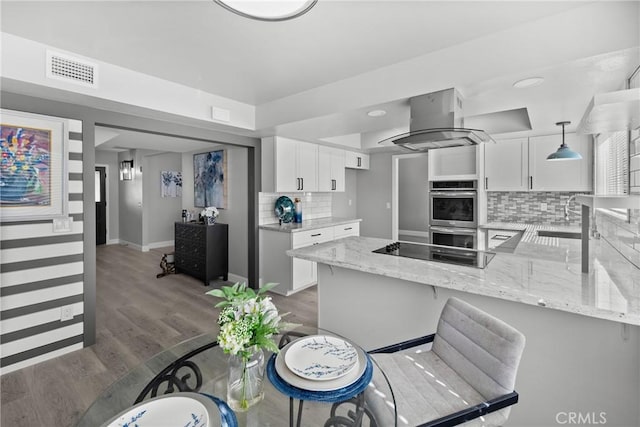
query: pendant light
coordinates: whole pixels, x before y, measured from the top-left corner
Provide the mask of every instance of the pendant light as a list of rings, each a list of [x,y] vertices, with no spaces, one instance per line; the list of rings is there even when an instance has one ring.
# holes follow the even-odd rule
[[[243,17],[263,21],[284,21],[298,17],[309,11],[317,2],[317,0],[222,0],[215,0],[213,1],[226,9]]]
[[[547,156],[548,161],[574,160],[579,160],[583,158],[579,153],[572,150],[569,147],[565,142],[565,125],[572,123],[569,121],[562,121],[555,124],[562,127],[562,143],[556,152],[552,153]]]

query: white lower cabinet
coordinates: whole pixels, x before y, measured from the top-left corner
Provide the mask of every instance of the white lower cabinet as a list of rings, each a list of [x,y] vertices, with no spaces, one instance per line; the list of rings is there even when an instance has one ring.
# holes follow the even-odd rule
[[[359,235],[359,222],[352,223],[290,233],[261,229],[260,233],[261,261],[260,276],[263,284],[273,282],[280,283],[272,291],[284,295],[288,295],[317,283],[317,266],[315,262],[289,257],[285,251],[326,242],[343,237]]]

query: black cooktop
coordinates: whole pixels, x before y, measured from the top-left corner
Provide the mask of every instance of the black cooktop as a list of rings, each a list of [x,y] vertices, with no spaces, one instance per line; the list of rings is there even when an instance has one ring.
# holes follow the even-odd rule
[[[476,250],[472,249],[435,245],[404,242],[395,242],[373,251],[375,253],[405,257],[424,260],[448,263],[452,264],[468,266],[478,268],[485,268],[486,266],[495,255],[495,253]]]

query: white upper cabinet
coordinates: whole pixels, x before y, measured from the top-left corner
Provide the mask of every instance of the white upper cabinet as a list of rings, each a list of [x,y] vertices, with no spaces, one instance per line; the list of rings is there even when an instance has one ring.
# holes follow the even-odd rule
[[[557,161],[546,161],[547,156],[557,150],[562,141],[562,134],[496,141],[496,144],[490,143],[485,143],[485,188],[489,191],[575,191],[585,192],[592,190],[592,146],[589,135],[581,136],[572,133],[565,135],[565,142],[573,150],[581,154],[583,160]]]
[[[479,179],[479,173],[480,169],[478,163],[480,156],[478,155],[480,146],[476,145],[470,146],[462,146],[434,149],[430,150],[428,156],[428,172],[429,180],[433,181],[454,179],[459,180],[475,180]]]
[[[533,191],[591,191],[593,187],[592,178],[592,144],[588,135],[579,136],[574,133],[565,134],[565,142],[572,150],[582,154],[582,160],[546,161],[547,156],[556,151],[562,142],[562,135],[552,135],[529,138],[528,154],[529,178],[529,189]]]
[[[527,138],[518,138],[520,139],[500,140],[494,144],[490,142],[485,144],[485,189],[489,191],[526,191],[528,187],[528,167],[527,163],[528,155],[528,142]]]
[[[368,154],[350,151],[345,151],[345,167],[355,169],[369,169],[369,156]]]
[[[318,191],[334,191],[345,192],[345,151],[341,149],[324,146],[318,146]]]
[[[281,137],[262,138],[262,191],[273,192],[318,191],[318,145]]]

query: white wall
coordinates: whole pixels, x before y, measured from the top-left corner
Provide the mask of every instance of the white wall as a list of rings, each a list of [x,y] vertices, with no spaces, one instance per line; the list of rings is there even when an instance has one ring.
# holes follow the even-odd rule
[[[218,221],[229,225],[229,281],[246,281],[248,274],[248,184],[247,179],[248,155],[247,148],[216,145],[212,145],[210,149],[206,151],[201,150],[182,154],[183,187],[182,208],[198,213],[203,209],[194,207],[194,182],[193,155],[204,152],[214,151],[224,147],[227,158],[227,174],[225,178],[228,182],[228,209],[219,209],[220,213]]]
[[[181,220],[182,197],[161,197],[161,171],[182,171],[182,155],[178,153],[164,153],[145,156],[143,162],[143,248],[171,246],[174,240],[174,223]]]
[[[142,164],[142,156],[139,150],[129,150],[118,153],[118,164],[124,160],[134,160],[134,176],[132,180],[124,181],[119,181],[119,238],[121,243],[129,244],[141,251],[143,243],[143,233],[142,212],[143,192],[142,173],[139,171]]]
[[[417,157],[400,158],[398,162],[398,230],[419,231],[426,232],[428,225],[428,193],[427,154]]]
[[[356,217],[362,219],[360,234],[367,237],[392,238],[392,212],[390,207],[392,199],[392,152],[372,153],[370,157],[370,169],[358,171],[357,186],[357,198]],[[389,202],[389,208],[386,207]]]
[[[332,193],[332,216],[344,218],[357,218],[357,192],[358,174],[362,172],[352,169],[346,169],[345,178],[345,191]]]

